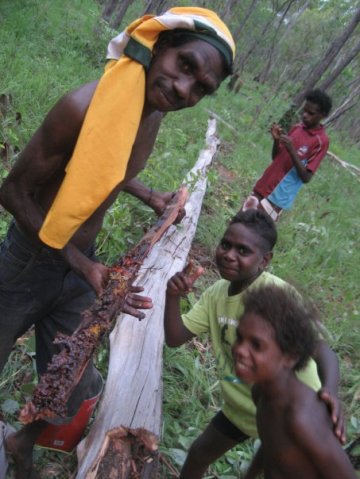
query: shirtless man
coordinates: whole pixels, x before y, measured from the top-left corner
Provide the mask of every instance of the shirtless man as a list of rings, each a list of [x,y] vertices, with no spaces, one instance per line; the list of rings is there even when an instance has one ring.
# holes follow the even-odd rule
[[[4,365],[14,343],[30,326],[35,325],[37,350],[36,355],[38,374],[43,374],[53,354],[59,352],[52,342],[58,330],[70,335],[78,326],[81,312],[91,304],[96,294],[100,295],[108,280],[108,268],[95,260],[94,243],[102,225],[105,213],[121,191],[131,193],[160,213],[172,195],[153,192],[134,178],[144,166],[153,148],[162,118],[166,112],[194,106],[206,95],[213,93],[231,71],[233,52],[230,61],[224,50],[231,50],[223,38],[213,38],[217,33],[184,31],[183,14],[188,20],[195,11],[196,20],[204,15],[204,22],[210,26],[213,18],[228,32],[226,27],[214,13],[204,9],[176,8],[173,16],[181,19],[181,33],[175,25],[172,30],[160,35],[152,51],[152,57],[145,74],[145,98],[140,121],[128,161],[124,177],[61,249],[51,248],[39,239],[44,220],[65,178],[65,169],[71,158],[99,82],[89,83],[64,96],[53,108],[30,140],[0,189],[0,202],[15,218],[1,247],[0,256],[0,371]],[[35,477],[32,462],[33,445],[47,423],[41,420],[27,425],[6,440],[7,449],[13,456],[17,465],[16,479]],[[99,394],[102,382],[96,369],[90,364],[68,403],[68,416],[75,416],[82,402]],[[138,309],[151,307],[151,299],[136,295],[142,288],[136,288],[122,311],[139,318],[145,316]],[[233,45],[231,34],[228,42]]]

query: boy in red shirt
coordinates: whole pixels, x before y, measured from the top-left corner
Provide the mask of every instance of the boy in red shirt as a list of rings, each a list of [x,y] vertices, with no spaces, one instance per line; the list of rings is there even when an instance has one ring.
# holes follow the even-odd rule
[[[242,210],[246,210],[250,208],[263,209],[276,221],[279,217],[283,209],[287,210],[291,208],[296,196],[304,183],[308,183],[324,158],[328,149],[329,141],[325,128],[320,122],[329,114],[332,104],[330,97],[321,90],[313,90],[306,95],[302,116],[302,122],[292,127],[287,136],[278,124],[272,124],[270,131],[274,141],[272,152],[272,162],[255,185],[251,194],[245,201]]]

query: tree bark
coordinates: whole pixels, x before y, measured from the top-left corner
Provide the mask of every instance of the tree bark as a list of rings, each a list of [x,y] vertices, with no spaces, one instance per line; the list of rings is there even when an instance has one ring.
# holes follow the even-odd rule
[[[113,14],[110,19],[110,26],[115,29],[119,28],[120,25],[125,15],[128,8],[133,2],[135,0],[122,0],[117,6],[115,10],[114,8]]]
[[[245,14],[242,18],[238,26],[235,31],[234,29],[233,35],[235,42],[237,41],[242,33],[242,32],[247,21],[255,9],[256,6],[259,1],[260,0],[252,0],[252,1],[247,10]]]
[[[103,7],[102,17],[105,21],[109,21],[119,1],[120,0],[108,0],[105,4],[104,9]]]
[[[207,135],[207,149],[202,151],[196,164],[188,176],[187,183],[192,184],[192,193],[186,205],[186,215],[180,227],[171,227],[161,240],[154,247],[151,253],[144,263],[138,279],[139,283],[144,287],[144,294],[155,299],[153,308],[140,323],[129,316],[123,315],[119,317],[115,327],[110,336],[110,353],[109,370],[104,393],[98,412],[88,436],[78,446],[78,468],[77,479],[104,478],[96,473],[101,464],[101,451],[109,431],[120,428],[135,430],[141,429],[159,438],[161,429],[162,381],[162,360],[164,335],[163,330],[163,318],[166,284],[168,280],[174,273],[183,269],[194,236],[203,198],[206,188],[206,179],[205,172],[216,152],[218,144],[218,139],[214,136],[216,121],[210,120]],[[193,185],[194,177],[198,180]]]
[[[279,33],[281,27],[294,1],[295,0],[289,0],[284,10],[273,36],[270,47],[267,51],[265,55],[267,59],[264,67],[262,71],[258,74],[256,79],[262,84],[266,82],[269,73],[272,66],[272,64],[274,53],[276,40]]]
[[[343,57],[339,63],[325,80],[318,85],[318,88],[325,90],[329,88],[334,82],[340,74],[352,61],[358,55],[360,51],[360,40],[356,46],[354,47],[345,55]]]
[[[158,15],[163,13],[167,10],[167,6],[168,4],[167,0],[148,0],[144,10],[143,14],[156,14]]]
[[[336,57],[339,52],[355,30],[360,21],[360,7],[358,7],[351,20],[344,29],[339,36],[337,36],[328,48],[323,57],[313,69],[309,75],[304,87],[295,97],[293,102],[296,108],[299,108],[304,101],[307,91],[313,88]]]
[[[241,56],[238,62],[236,62],[236,67],[235,69],[240,75],[243,71],[246,63],[255,50],[259,46],[259,42],[258,37],[253,40],[245,54]],[[283,9],[287,2],[285,2],[280,6],[273,12],[274,14],[268,21],[264,26],[260,34],[260,38],[264,39],[265,35],[273,24],[274,20],[279,12]]]
[[[184,207],[188,192],[183,186],[154,225],[136,246],[116,264],[110,268],[110,278],[104,292],[95,301],[92,306],[82,313],[82,322],[75,332],[69,336],[58,332],[53,343],[62,345],[61,352],[53,356],[46,373],[42,375],[38,384],[35,388],[32,398],[25,406],[20,414],[21,421],[26,424],[41,419],[67,418],[67,402],[71,394],[80,380],[93,354],[104,336],[109,333],[115,319],[121,312],[127,296],[142,264],[154,245],[176,219],[180,210]]]
[[[344,99],[340,106],[336,108],[328,118],[324,122],[325,126],[335,121],[347,111],[352,108],[356,106],[359,102],[360,90],[360,81],[358,80],[348,96]]]
[[[221,13],[221,18],[226,22],[230,20],[233,13],[234,7],[238,4],[238,0],[226,0],[226,1]]]

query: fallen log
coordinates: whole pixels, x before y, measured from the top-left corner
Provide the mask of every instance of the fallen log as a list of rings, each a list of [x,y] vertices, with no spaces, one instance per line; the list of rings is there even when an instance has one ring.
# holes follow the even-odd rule
[[[354,176],[358,178],[360,177],[360,168],[345,161],[341,159],[333,153],[329,151],[328,150],[327,155],[328,157],[339,164],[346,169]]]
[[[132,430],[140,429],[145,430],[159,438],[161,429],[162,393],[162,363],[164,338],[163,323],[166,283],[174,273],[184,268],[195,232],[206,187],[206,171],[216,153],[219,141],[215,135],[216,120],[209,121],[206,138],[207,148],[202,150],[196,164],[189,174],[185,182],[192,185],[190,197],[185,206],[186,216],[178,227],[172,226],[155,246],[144,262],[137,280],[144,288],[144,295],[154,298],[154,305],[141,322],[135,322],[131,316],[121,314],[110,336],[110,353],[108,374],[104,391],[98,412],[88,435],[78,446],[78,468],[76,479],[104,479],[109,477],[100,473],[103,461],[101,453],[110,431],[121,427]],[[156,477],[156,464],[155,460],[150,478]],[[130,475],[129,478],[148,477],[144,475]]]
[[[136,246],[116,264],[110,268],[110,278],[103,294],[95,301],[91,307],[82,313],[82,320],[79,327],[70,337],[58,332],[53,343],[58,344],[63,348],[59,354],[53,356],[46,373],[42,375],[30,401],[25,405],[20,414],[20,420],[26,424],[41,419],[67,418],[67,402],[74,389],[80,380],[85,369],[95,350],[106,333],[110,332],[114,320],[120,313],[142,263],[154,245],[176,219],[179,212],[184,206],[188,194],[185,187],[181,187],[161,217]]]

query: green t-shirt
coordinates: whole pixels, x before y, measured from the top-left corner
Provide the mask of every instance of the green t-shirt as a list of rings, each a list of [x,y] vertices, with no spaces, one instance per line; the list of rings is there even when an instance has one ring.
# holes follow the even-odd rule
[[[212,345],[216,360],[222,396],[224,401],[223,412],[232,423],[243,432],[252,437],[258,437],[256,425],[256,409],[251,396],[251,387],[242,382],[235,376],[231,348],[236,338],[236,327],[243,312],[242,297],[243,292],[233,296],[228,296],[229,281],[221,279],[205,291],[201,296],[199,300],[190,311],[182,316],[184,326],[194,334],[198,335],[206,332],[210,334]],[[318,390],[321,386],[315,362],[311,359],[306,368],[297,374],[298,378],[314,390]],[[288,283],[273,275],[264,271],[247,289],[270,283],[285,287]]]

